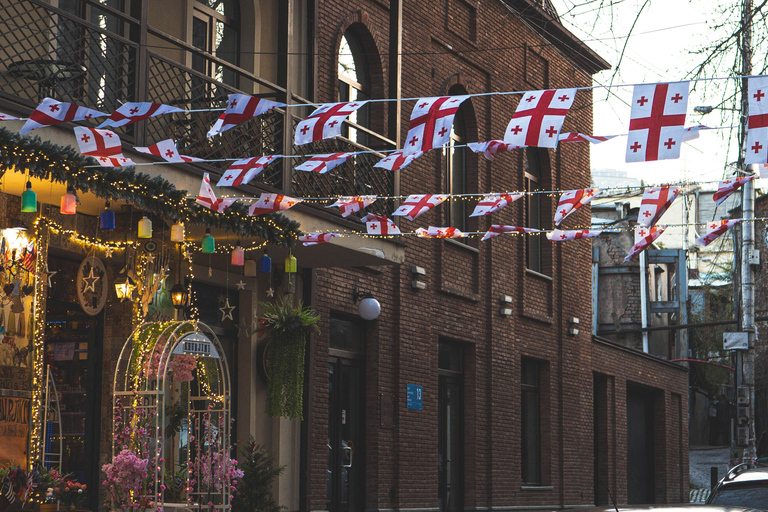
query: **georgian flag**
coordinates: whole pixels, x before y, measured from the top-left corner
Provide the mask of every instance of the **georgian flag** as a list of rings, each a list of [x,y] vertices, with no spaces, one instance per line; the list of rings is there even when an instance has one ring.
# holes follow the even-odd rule
[[[751,180],[756,178],[758,176],[753,175],[749,176],[739,177],[724,180],[719,182],[718,188],[717,192],[713,196],[713,200],[719,205],[734,193],[739,188]]]
[[[134,147],[135,150],[141,153],[157,156],[168,162],[174,163],[193,162],[198,162],[203,161],[203,159],[182,155],[180,155],[175,143],[172,139],[167,139],[148,147]]]
[[[668,186],[657,187],[651,188],[646,190],[643,195],[638,216],[638,223],[642,226],[649,227],[655,224],[667,210],[676,198],[680,190],[679,187],[672,187]]]
[[[11,115],[0,112],[0,121],[6,121],[15,120],[19,120],[19,118]]]
[[[765,94],[768,94],[768,76],[757,76],[748,79],[749,98],[748,113],[749,111],[747,138],[745,160],[745,164],[763,164],[768,163],[768,99]]]
[[[361,219],[366,225],[367,233],[374,235],[401,235],[401,232],[397,226],[392,220],[385,216],[381,216],[373,214],[369,214]]]
[[[683,134],[683,142],[685,142],[699,138],[700,132],[701,131],[709,130],[713,129],[704,125],[698,125],[685,128]]]
[[[406,167],[416,159],[423,155],[421,151],[407,155],[407,156],[403,154],[403,150],[397,150],[373,165],[373,167],[382,168],[393,171],[402,169]]]
[[[347,159],[360,153],[361,152],[344,152],[342,153],[338,153],[318,155],[315,156],[295,167],[295,170],[310,172],[315,172],[323,174],[346,162]]]
[[[445,201],[448,197],[447,195],[431,194],[425,195],[410,195],[392,215],[395,216],[403,216],[412,221],[424,213]]]
[[[487,142],[473,143],[467,143],[468,148],[475,153],[482,153],[488,160],[493,161],[496,154],[502,152],[510,151],[515,149],[519,149],[522,147],[516,145],[507,143],[499,140],[492,140]]]
[[[624,262],[628,261],[651,245],[665,230],[666,226],[655,226],[649,227],[638,225],[635,228],[635,243],[626,257],[625,257]]]
[[[541,230],[533,228],[522,227],[507,225],[492,225],[485,234],[481,240],[484,241],[501,234],[508,233],[524,234],[529,233],[540,233]]]
[[[568,132],[566,133],[561,133],[559,136],[559,142],[569,143],[576,142],[589,142],[593,144],[598,144],[609,140],[613,138],[617,137],[617,135],[604,136],[599,136],[584,134],[577,132]]]
[[[417,236],[424,238],[462,238],[468,236],[455,227],[439,227],[429,226],[429,229],[419,228],[416,231]]]
[[[323,104],[318,108],[308,117],[300,122],[296,128],[294,144],[301,145],[321,140],[335,137],[340,135],[343,122],[351,114],[367,103],[367,100],[361,101]]]
[[[74,128],[74,133],[81,153],[85,155],[95,157],[100,165],[107,167],[116,167],[130,165],[135,165],[132,161],[124,157],[122,153],[122,145],[119,136],[111,131],[78,126]]]
[[[205,137],[210,138],[221,133],[224,122],[224,119],[227,113],[222,113],[220,116],[208,132]]]
[[[265,169],[269,164],[282,157],[282,155],[268,155],[266,156],[241,159],[234,161],[218,181],[217,186],[237,186],[248,183]]]
[[[223,213],[227,208],[233,204],[236,200],[235,198],[221,198],[217,199],[210,183],[209,173],[204,173],[203,178],[198,196],[196,200],[197,203],[219,213]]]
[[[543,90],[526,92],[521,99],[516,110],[505,132],[504,141],[519,146],[529,146],[551,148],[557,148],[558,137],[566,116],[574,100],[576,89]]]
[[[40,127],[51,126],[62,123],[87,120],[87,119],[107,116],[107,114],[102,112],[74,105],[70,103],[63,103],[50,98],[45,98],[30,115],[28,119],[19,131],[20,136]],[[6,119],[0,118],[0,120],[19,119],[11,116]]]
[[[525,194],[512,194],[492,193],[490,194],[486,194],[476,206],[470,217],[474,217],[483,215],[487,215],[496,211],[521,198]]]
[[[602,232],[602,230],[564,230],[554,229],[546,235],[549,240],[554,242],[575,240],[580,239],[593,238],[599,236]]]
[[[566,191],[560,197],[556,210],[554,219],[555,225],[559,225],[562,221],[582,206],[589,204],[596,195],[600,192],[600,188],[589,188],[585,189],[581,189]]]
[[[373,195],[368,195],[364,196],[343,196],[338,198],[336,202],[330,205],[326,206],[326,208],[339,207],[342,217],[346,217],[361,210],[376,201],[377,197]]]
[[[407,156],[420,152],[425,152],[443,145],[449,141],[451,131],[455,115],[462,102],[467,99],[468,95],[436,97],[421,98],[416,103],[411,114],[408,134],[404,143],[403,154]]]
[[[110,115],[108,119],[96,128],[115,127],[119,127],[148,119],[159,115],[184,112],[184,110],[179,108],[159,103],[141,102],[130,102],[122,105]]]
[[[255,216],[278,211],[286,210],[301,202],[301,199],[291,197],[280,194],[268,193],[262,193],[259,199],[249,208],[249,216]]]
[[[319,232],[312,232],[305,235],[299,236],[298,239],[305,246],[309,246],[321,244],[329,242],[333,238],[339,237],[341,235],[337,233]]]
[[[729,219],[727,220],[723,220],[712,222],[707,224],[707,233],[704,235],[696,239],[695,244],[704,247],[708,245],[718,238],[729,229],[744,219]]]
[[[230,94],[228,97],[228,103],[222,119],[220,117],[221,125],[217,128],[219,121],[209,130],[208,137],[219,134],[236,126],[241,123],[258,116],[274,108],[286,106],[285,104],[272,101],[243,94]]]
[[[687,82],[635,85],[633,95],[626,153],[626,162],[640,162],[679,158],[681,144],[683,140],[689,85]]]

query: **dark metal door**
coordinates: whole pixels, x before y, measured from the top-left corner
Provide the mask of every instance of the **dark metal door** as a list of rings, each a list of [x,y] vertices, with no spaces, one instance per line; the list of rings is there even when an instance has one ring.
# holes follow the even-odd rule
[[[653,428],[654,424],[653,409],[653,395],[648,391],[637,388],[629,388],[627,392],[627,491],[629,504],[639,504],[654,503],[655,499],[654,492],[654,447]]]
[[[455,376],[439,375],[438,401],[439,409],[439,449],[438,453],[439,475],[439,492],[438,503],[440,512],[457,512],[463,509],[463,447],[462,417],[463,419],[460,379]]]

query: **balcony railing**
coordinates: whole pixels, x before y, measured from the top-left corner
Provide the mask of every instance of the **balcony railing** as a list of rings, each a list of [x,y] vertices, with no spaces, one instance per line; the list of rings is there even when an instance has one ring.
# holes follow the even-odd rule
[[[68,12],[39,0],[0,0],[0,98],[32,109],[46,96],[110,113],[125,102],[148,101],[170,104],[185,110],[225,109],[229,93],[242,93],[286,102],[286,90],[248,71],[201,50],[175,37],[152,28],[152,19],[144,26],[137,19],[92,0],[83,0],[85,11],[76,13]],[[289,115],[282,109],[273,110],[210,139],[205,135],[221,114],[221,110],[191,112],[158,117],[116,129],[126,143],[144,146],[172,137],[183,154],[206,159],[241,158],[271,154],[297,155],[349,151],[394,150],[394,143],[381,135],[350,123],[351,131],[365,134],[366,145],[341,138],[298,147],[292,145],[284,149],[284,127],[288,118],[293,128],[313,107],[289,108]],[[362,194],[391,195],[395,188],[394,173],[372,167],[384,154],[368,153],[356,157],[324,175],[292,171],[301,159],[292,158],[289,165],[274,164],[250,183],[257,187],[303,197],[327,197]],[[367,211],[382,214],[392,211],[392,202],[378,201]],[[227,164],[197,164],[216,173],[221,173]],[[290,103],[308,103],[294,95]],[[213,70],[214,78],[195,69]],[[82,124],[95,126],[96,120]],[[285,180],[284,171],[292,173]],[[139,41],[152,42],[143,46]]]

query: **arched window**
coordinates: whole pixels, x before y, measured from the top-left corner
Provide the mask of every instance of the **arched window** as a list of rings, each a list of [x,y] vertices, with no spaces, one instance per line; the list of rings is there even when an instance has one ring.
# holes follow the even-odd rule
[[[194,5],[192,25],[192,45],[197,48],[232,64],[238,64],[239,39],[239,5],[237,0],[195,0]],[[207,59],[201,55],[193,54],[192,61],[192,68],[217,80],[237,88],[237,74]]]
[[[361,44],[350,30],[347,30],[342,38],[339,49],[338,62],[338,75],[339,101],[344,102],[360,100],[367,100],[371,98],[370,83],[370,78]],[[366,128],[370,128],[370,105],[366,105],[352,113],[348,118],[350,122]],[[363,145],[368,145],[368,136],[364,131],[358,130],[346,123],[342,130],[342,135]]]
[[[465,100],[455,115],[449,141],[443,148],[443,160],[445,192],[452,195],[463,194],[467,193],[467,147],[466,149],[467,134],[464,104],[471,100]],[[448,200],[446,225],[455,227],[462,231],[466,231],[467,221],[466,202],[461,198]]]

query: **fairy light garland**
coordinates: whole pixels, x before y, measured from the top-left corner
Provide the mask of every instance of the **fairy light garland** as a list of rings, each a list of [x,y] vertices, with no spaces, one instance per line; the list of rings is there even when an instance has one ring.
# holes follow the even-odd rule
[[[39,313],[46,311],[47,299],[47,281],[43,276],[46,270],[48,250],[49,229],[42,229],[36,224],[36,238],[37,256],[35,262],[35,289],[34,302],[35,308],[33,346],[32,391],[32,423],[29,455],[35,458],[34,462],[43,460],[43,442],[44,436],[42,424],[43,415],[48,413],[44,411],[43,396],[44,373],[45,365],[44,361],[45,343],[45,316]]]

